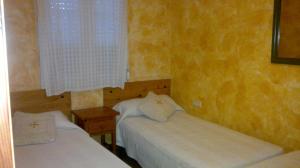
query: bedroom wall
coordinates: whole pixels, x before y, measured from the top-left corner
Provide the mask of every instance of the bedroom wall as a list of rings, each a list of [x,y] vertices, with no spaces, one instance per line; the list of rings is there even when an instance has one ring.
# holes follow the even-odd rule
[[[273,5],[273,0],[246,0],[216,1],[194,0],[188,1],[180,0],[182,8],[178,13],[182,13],[179,24],[173,38],[176,42],[174,46],[174,55],[171,68],[173,78],[172,85],[172,95],[188,112],[194,115],[242,132],[282,146],[287,150],[300,149],[300,66],[270,64],[271,50]],[[196,100],[202,101],[202,108],[197,108],[192,104]]]
[[[172,11],[168,9],[170,9],[172,0],[128,0],[129,6],[128,10],[129,10],[128,16],[129,24],[129,60],[130,80],[133,81],[142,80],[157,79],[170,78],[170,63],[172,47],[172,40],[171,36],[173,27],[171,22],[169,21],[172,17]]]
[[[128,7],[129,47],[129,59],[130,81],[154,79],[166,78],[170,78],[170,51],[172,47],[171,42],[171,35],[170,31],[172,28],[168,20],[171,16],[168,9],[171,1],[151,0],[128,0]],[[11,91],[18,91],[40,89],[40,76],[39,57],[37,44],[36,19],[34,7],[34,0],[5,0],[5,9],[7,29],[9,66],[10,87]],[[76,109],[99,106],[102,106],[102,89],[96,91],[78,92],[72,92],[72,108]]]
[[[5,11],[6,27],[7,37],[8,55],[9,67],[10,87],[11,91],[26,90],[40,89],[40,76],[39,57],[38,53],[36,27],[34,5],[34,0],[5,0]]]

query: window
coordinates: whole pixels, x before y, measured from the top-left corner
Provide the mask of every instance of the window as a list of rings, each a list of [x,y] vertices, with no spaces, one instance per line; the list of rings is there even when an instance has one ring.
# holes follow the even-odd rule
[[[65,91],[78,91],[87,90],[105,87],[122,87],[126,80],[127,58],[127,27],[126,0],[37,0],[38,4],[38,15],[39,37],[41,64],[41,71],[42,85],[46,90],[48,95],[59,94]]]
[[[50,16],[51,18],[50,23],[51,21],[51,28],[49,33],[51,33],[51,36],[58,36],[62,38],[62,42],[65,44],[71,44],[80,41],[80,29],[80,22],[79,9],[80,1],[78,0],[54,0],[50,1],[51,14]]]

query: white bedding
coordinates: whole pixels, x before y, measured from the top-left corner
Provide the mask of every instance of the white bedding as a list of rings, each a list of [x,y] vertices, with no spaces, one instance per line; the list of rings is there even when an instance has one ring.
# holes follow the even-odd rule
[[[33,145],[23,146],[19,146],[15,147],[15,156],[16,168],[130,168],[126,164],[119,159],[103,147],[89,137],[88,134],[79,128],[75,129],[67,128],[68,129],[58,128],[55,142],[46,144]]]
[[[293,152],[279,156],[275,157],[271,159],[266,160],[249,167],[247,168],[300,168],[300,151],[297,151]]]
[[[118,125],[123,146],[125,147],[128,155],[138,161],[143,168],[235,168],[244,167],[257,162],[277,155],[282,153],[282,148],[271,144],[217,125],[191,116],[183,112],[177,112],[166,122],[160,123],[141,116],[123,118]]]
[[[37,114],[33,114],[31,115],[15,115],[13,118],[13,130],[14,144],[19,146],[20,145],[27,145],[34,144],[49,143],[55,141],[56,131],[54,116],[50,114],[42,114],[44,115]]]

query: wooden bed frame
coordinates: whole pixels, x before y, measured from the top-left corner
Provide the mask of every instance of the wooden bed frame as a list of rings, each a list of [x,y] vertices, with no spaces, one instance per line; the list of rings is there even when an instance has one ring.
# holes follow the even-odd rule
[[[38,113],[42,112],[58,110],[63,112],[67,117],[71,118],[71,103],[70,92],[66,92],[60,95],[56,96],[46,96],[45,90],[34,90],[30,91],[11,92],[10,96],[11,98],[11,105],[12,113],[18,111],[34,113]],[[149,91],[153,91],[157,94],[163,94],[170,95],[171,79],[163,79],[161,80],[153,80],[147,81],[129,82],[125,83],[124,89],[118,88],[104,88],[103,90],[104,102],[104,106],[112,107],[119,102],[128,99],[145,97]]]
[[[125,85],[124,89],[118,88],[104,88],[103,91],[104,106],[110,107],[114,107],[113,106],[121,101],[134,98],[141,98],[146,96],[149,91],[153,91],[157,94],[163,94],[170,95],[171,85],[171,80],[169,79],[163,79],[161,80],[140,81],[136,82],[127,82]]]
[[[11,95],[11,105],[12,113],[18,111],[34,113],[38,113],[42,112],[58,110],[61,111],[69,118],[71,117],[71,102],[70,93],[66,92],[60,95],[56,96],[46,96],[46,94],[45,90],[34,90],[30,91],[11,92],[10,97]]]

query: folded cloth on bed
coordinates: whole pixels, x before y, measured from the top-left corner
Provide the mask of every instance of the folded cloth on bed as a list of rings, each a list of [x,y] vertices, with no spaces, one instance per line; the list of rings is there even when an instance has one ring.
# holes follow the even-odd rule
[[[14,143],[16,146],[23,145],[27,145],[45,143],[53,142],[55,140],[56,130],[55,125],[54,116],[50,114],[27,114],[25,115],[14,115],[13,120],[13,125]]]
[[[156,121],[163,122],[167,121],[170,116],[175,112],[176,112],[176,107],[174,106],[162,97],[161,97],[157,95],[150,91],[142,103],[138,106],[138,110],[142,112],[145,116],[151,119]]]
[[[41,112],[37,114],[35,114],[28,112],[22,112],[18,111],[14,113],[13,117],[27,117],[25,116],[31,117],[33,115],[49,115],[49,114],[53,116],[55,121],[55,124],[56,128],[73,129],[77,129],[78,127],[78,126],[71,122],[63,113],[64,112],[58,111],[49,111]]]

